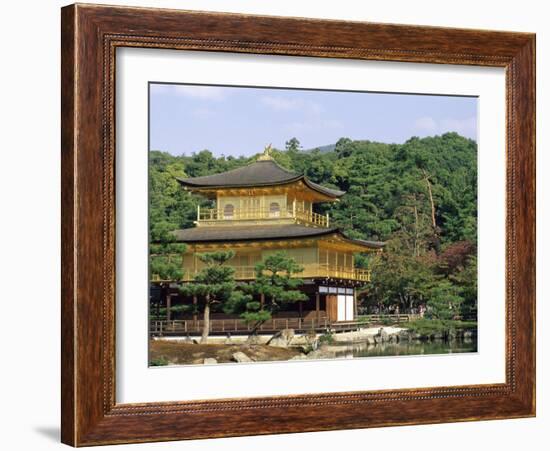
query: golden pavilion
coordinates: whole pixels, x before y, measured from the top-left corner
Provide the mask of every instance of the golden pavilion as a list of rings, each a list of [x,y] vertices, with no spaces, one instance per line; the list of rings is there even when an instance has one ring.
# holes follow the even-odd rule
[[[255,278],[255,265],[271,253],[283,251],[304,268],[303,272],[295,275],[305,281],[301,289],[308,295],[308,301],[298,302],[290,307],[293,311],[278,312],[278,317],[313,319],[333,322],[354,320],[357,312],[356,289],[370,282],[371,276],[369,270],[355,268],[354,254],[377,251],[383,247],[384,243],[347,238],[339,228],[332,225],[328,214],[322,215],[313,211],[316,204],[327,202],[336,202],[346,193],[314,183],[304,175],[291,172],[277,164],[271,156],[271,149],[270,145],[252,164],[222,173],[200,177],[177,179],[184,189],[206,197],[214,201],[214,208],[197,208],[196,227],[174,231],[177,241],[187,244],[187,251],[183,258],[184,283],[192,283],[194,275],[203,268],[197,254],[232,249],[236,256],[228,263],[235,268],[235,279],[245,282]],[[222,312],[211,317],[223,317]]]

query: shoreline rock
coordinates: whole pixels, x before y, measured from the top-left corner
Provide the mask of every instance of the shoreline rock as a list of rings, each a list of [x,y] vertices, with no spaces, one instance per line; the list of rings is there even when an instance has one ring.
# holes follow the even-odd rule
[[[269,346],[281,347],[286,348],[290,346],[294,338],[295,334],[294,329],[283,329],[276,333],[270,338],[266,344]]]
[[[249,363],[254,361],[243,352],[241,351],[239,351],[232,354],[233,360],[239,363]]]

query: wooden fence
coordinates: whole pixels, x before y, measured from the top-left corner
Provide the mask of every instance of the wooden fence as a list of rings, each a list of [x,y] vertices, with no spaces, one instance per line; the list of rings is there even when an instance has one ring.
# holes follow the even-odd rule
[[[352,321],[331,322],[328,318],[273,318],[260,325],[257,332],[261,334],[270,334],[285,329],[293,329],[297,332],[306,332],[310,331],[321,332],[339,332],[356,330],[368,324],[372,325],[383,324],[388,321],[392,323],[404,323],[420,316],[416,315],[404,314],[394,315],[363,315]],[[157,336],[200,335],[204,324],[204,320],[152,320],[150,327],[150,335]],[[237,334],[249,334],[253,329],[253,324],[248,323],[241,319],[212,319],[210,323],[209,332],[214,335]]]
[[[368,323],[385,323],[383,322],[399,323],[406,322],[422,318],[420,314],[371,314],[367,315],[360,315],[356,317],[356,320],[361,321]]]

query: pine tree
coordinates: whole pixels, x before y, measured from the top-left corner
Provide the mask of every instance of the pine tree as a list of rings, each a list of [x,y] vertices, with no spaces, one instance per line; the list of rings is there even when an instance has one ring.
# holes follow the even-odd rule
[[[301,145],[299,140],[295,137],[294,137],[289,140],[285,142],[285,149],[288,151],[293,152],[297,152],[301,149]]]
[[[169,223],[158,223],[151,232],[150,259],[150,272],[153,279],[157,278],[163,281],[167,281],[180,282],[183,276],[183,255],[187,248],[185,244],[177,243],[175,237],[171,232],[173,231],[173,225]]]
[[[185,295],[197,296],[200,300],[203,308],[203,327],[201,339],[201,343],[207,343],[210,326],[210,314],[213,307],[221,307],[230,300],[235,290],[236,284],[234,277],[234,269],[230,266],[224,265],[235,255],[234,251],[222,251],[218,252],[200,254],[199,258],[206,266],[201,271],[196,274],[193,282],[180,287],[180,292]]]
[[[290,304],[307,300],[307,296],[298,289],[303,283],[303,279],[295,278],[294,275],[303,271],[303,267],[298,264],[284,252],[278,252],[267,257],[255,267],[255,279],[253,283],[242,287],[251,295],[264,296],[266,302],[262,304],[249,298],[242,298],[240,306],[245,308],[240,316],[249,323],[254,323],[252,335],[256,334],[259,327],[266,321],[272,318],[274,314]]]
[[[441,320],[452,320],[457,318],[460,314],[461,306],[463,302],[463,298],[459,295],[460,289],[447,280],[442,280],[435,284],[430,291],[427,304],[429,316]]]

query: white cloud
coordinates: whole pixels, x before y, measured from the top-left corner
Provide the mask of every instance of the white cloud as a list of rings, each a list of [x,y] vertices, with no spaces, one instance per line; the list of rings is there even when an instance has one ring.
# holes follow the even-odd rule
[[[170,95],[175,95],[201,99],[210,100],[222,100],[228,95],[228,90],[222,87],[212,86],[181,85],[159,84],[154,84],[151,88],[155,94]]]
[[[428,116],[419,118],[414,121],[413,128],[416,133],[423,134],[441,134],[449,132],[455,132],[461,135],[475,139],[477,132],[477,117],[473,117],[458,119],[449,118],[437,119]]]
[[[299,109],[303,107],[303,102],[297,99],[288,99],[283,97],[267,96],[262,96],[260,99],[261,103],[273,110],[280,111],[286,111]]]
[[[458,119],[446,119],[442,120],[440,126],[442,130],[449,131],[453,131],[463,135],[471,137],[475,137],[477,130],[477,117],[470,117],[472,118]]]
[[[421,117],[416,120],[414,124],[415,129],[422,131],[432,132],[436,130],[437,126],[436,122],[433,118],[429,117]]]
[[[301,99],[291,99],[284,97],[271,95],[269,96],[264,96],[260,97],[260,102],[272,110],[277,111],[302,111],[307,114],[319,116],[323,111],[323,107],[319,104],[314,102]]]

